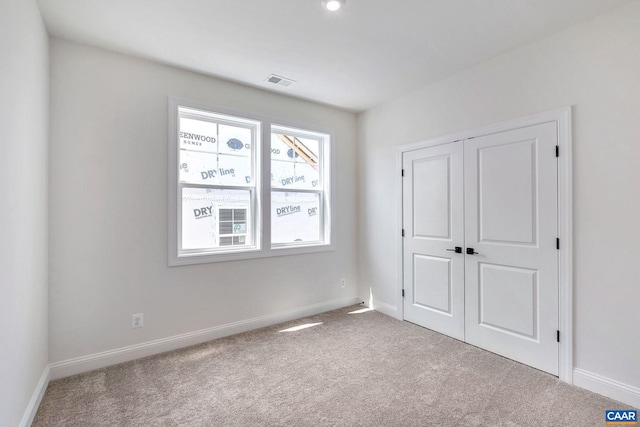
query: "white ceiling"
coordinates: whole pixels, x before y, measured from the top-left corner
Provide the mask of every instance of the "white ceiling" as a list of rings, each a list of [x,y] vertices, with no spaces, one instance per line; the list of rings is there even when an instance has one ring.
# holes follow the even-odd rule
[[[37,0],[50,35],[170,64],[254,86],[324,103],[355,111],[361,111],[458,72],[504,52],[551,34],[632,1],[630,0],[348,0],[344,8],[334,14],[322,9],[321,0]],[[284,88],[264,82],[271,72],[298,81],[294,85]]]

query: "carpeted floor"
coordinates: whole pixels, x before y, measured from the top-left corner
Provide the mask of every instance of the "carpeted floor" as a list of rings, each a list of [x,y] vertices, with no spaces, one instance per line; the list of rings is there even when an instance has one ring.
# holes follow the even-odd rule
[[[362,308],[354,306],[291,322],[213,341],[203,344],[51,382],[32,426],[418,426],[603,426],[605,409],[629,409],[628,406],[579,388],[570,386],[547,374],[420,327],[371,311],[349,314]],[[287,328],[313,325],[307,328],[283,332]]]

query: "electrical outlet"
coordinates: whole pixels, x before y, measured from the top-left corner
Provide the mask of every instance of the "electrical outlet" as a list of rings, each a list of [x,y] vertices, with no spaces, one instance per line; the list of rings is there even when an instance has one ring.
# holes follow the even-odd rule
[[[341,288],[345,288],[346,286],[346,281],[345,279],[341,279]]]
[[[139,328],[143,327],[144,323],[143,313],[139,313],[137,314],[132,314],[132,323],[131,327],[134,328]]]

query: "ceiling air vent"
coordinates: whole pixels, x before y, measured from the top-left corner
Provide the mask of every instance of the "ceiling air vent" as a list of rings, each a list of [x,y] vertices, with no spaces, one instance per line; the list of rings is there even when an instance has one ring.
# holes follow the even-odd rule
[[[272,74],[266,80],[267,82],[275,84],[280,86],[287,87],[296,82],[294,80]]]

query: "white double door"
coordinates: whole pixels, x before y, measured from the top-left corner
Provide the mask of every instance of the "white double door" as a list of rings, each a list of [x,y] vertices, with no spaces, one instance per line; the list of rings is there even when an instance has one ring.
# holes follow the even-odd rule
[[[558,345],[556,335],[558,328],[557,175],[557,161],[555,154],[557,131],[555,123],[546,123],[403,153],[403,265],[404,319],[556,375],[558,371]]]

